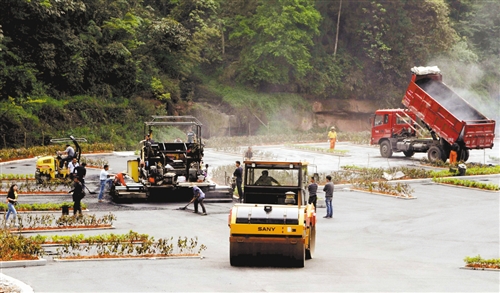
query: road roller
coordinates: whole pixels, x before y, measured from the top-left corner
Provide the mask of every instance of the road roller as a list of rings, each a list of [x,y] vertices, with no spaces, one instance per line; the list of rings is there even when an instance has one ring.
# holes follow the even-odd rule
[[[308,196],[306,188],[307,182],[307,163],[301,162],[282,162],[254,161],[250,160],[244,162],[244,193],[241,203],[234,204],[227,219],[230,230],[230,266],[271,266],[304,267],[305,260],[313,258],[315,243],[315,236],[316,215],[314,206],[306,201]]]

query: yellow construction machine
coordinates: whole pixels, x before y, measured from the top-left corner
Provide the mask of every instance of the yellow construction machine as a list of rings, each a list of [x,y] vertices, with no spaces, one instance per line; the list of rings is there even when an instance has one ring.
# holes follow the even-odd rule
[[[69,171],[66,163],[62,162],[63,159],[58,155],[52,156],[39,157],[36,162],[35,178],[37,183],[41,184],[45,181],[56,179],[65,179],[69,177]],[[78,142],[87,142],[86,138],[76,138],[71,136],[68,138],[63,138],[51,139],[50,142],[52,143],[73,142],[75,151],[74,158],[77,158],[77,162],[80,163],[81,152],[81,148]],[[71,160],[69,157],[66,161]]]
[[[244,161],[244,190],[243,203],[234,205],[229,215],[228,223],[230,230],[230,262],[231,266],[261,265],[303,267],[305,260],[313,258],[315,243],[315,236],[316,214],[313,204],[307,204],[308,193],[305,187],[307,183],[307,163],[299,162],[284,162]]]
[[[208,168],[207,164],[203,165],[204,146],[201,133],[202,123],[196,118],[192,116],[152,116],[152,120],[144,123],[144,134],[145,140],[141,142],[140,157],[135,160],[127,161],[127,173],[135,181],[123,186],[113,186],[110,193],[116,202],[137,200],[168,201],[188,201],[192,199],[193,195],[192,187],[195,185],[202,189],[206,196],[205,201],[232,201],[232,189],[228,186],[221,186],[206,178],[206,171],[203,167]],[[153,128],[160,133],[163,127],[187,127],[193,131],[188,134],[188,140],[184,142],[168,142],[156,141],[152,139]]]

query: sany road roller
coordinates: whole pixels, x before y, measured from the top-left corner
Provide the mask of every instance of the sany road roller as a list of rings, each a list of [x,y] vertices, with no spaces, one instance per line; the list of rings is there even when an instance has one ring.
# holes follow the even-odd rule
[[[303,267],[305,260],[313,258],[315,243],[315,232],[316,216],[314,206],[306,204],[308,195],[305,187],[307,182],[307,164],[300,162],[279,162],[245,161],[243,203],[235,204],[231,210],[228,221],[230,229],[230,262],[232,266],[239,266],[254,265]]]

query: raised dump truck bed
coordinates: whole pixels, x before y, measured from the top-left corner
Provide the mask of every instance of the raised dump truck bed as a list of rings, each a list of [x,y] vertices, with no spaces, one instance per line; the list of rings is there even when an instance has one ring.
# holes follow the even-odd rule
[[[495,126],[495,121],[489,119],[478,111],[443,83],[441,73],[421,75],[413,74],[402,103],[411,111],[434,131],[440,137],[446,140],[450,145],[454,143],[462,142],[467,149],[476,149],[491,148],[493,145]]]

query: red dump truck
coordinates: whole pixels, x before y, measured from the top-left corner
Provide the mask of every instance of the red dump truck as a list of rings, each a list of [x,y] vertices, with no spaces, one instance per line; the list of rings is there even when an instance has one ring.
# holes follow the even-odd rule
[[[434,161],[439,160],[446,161],[452,149],[457,151],[459,161],[467,161],[470,149],[478,149],[493,148],[495,121],[487,118],[454,92],[442,82],[442,75],[437,67],[414,67],[412,77],[402,102],[406,109],[387,109],[377,110],[372,120],[371,138],[370,143],[380,145],[380,153],[383,157],[390,158],[394,152],[402,152],[407,158],[418,152],[427,152],[429,160]],[[430,137],[424,138],[420,136],[427,129],[430,133]]]

